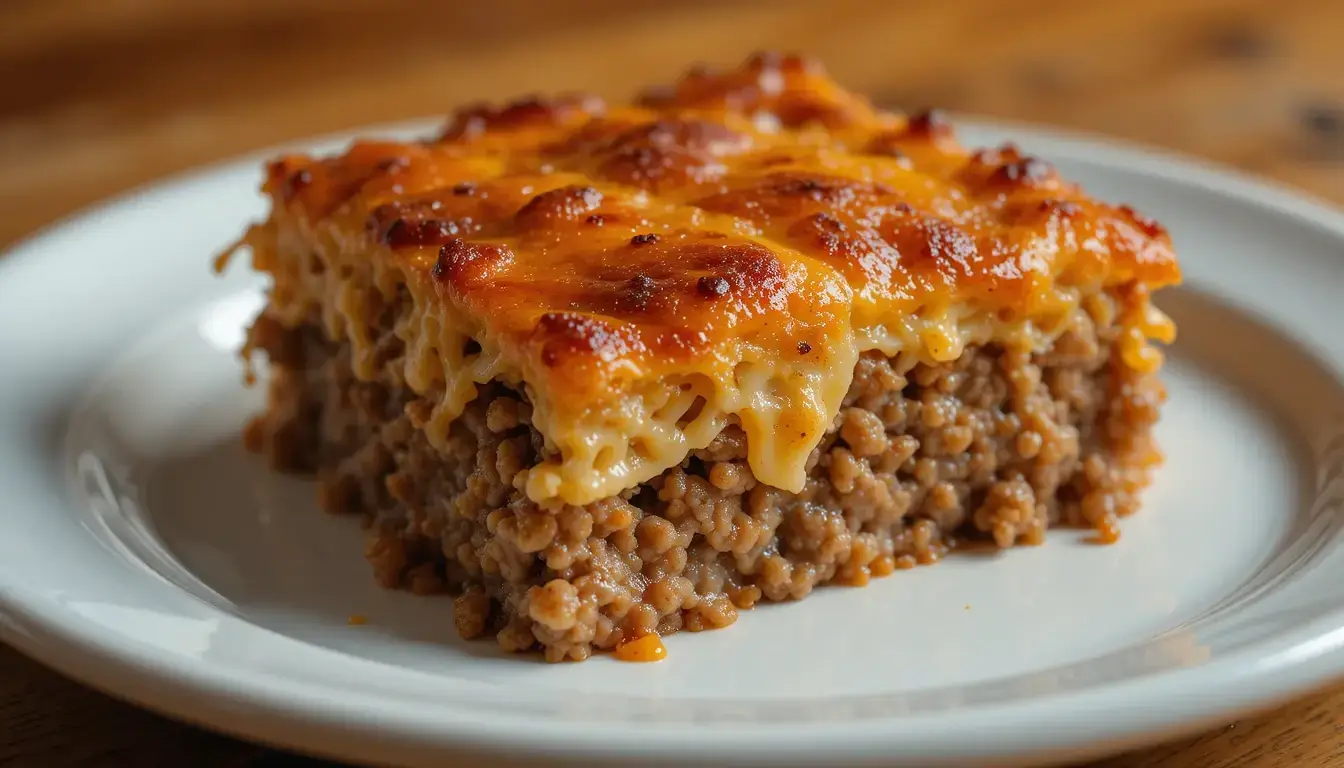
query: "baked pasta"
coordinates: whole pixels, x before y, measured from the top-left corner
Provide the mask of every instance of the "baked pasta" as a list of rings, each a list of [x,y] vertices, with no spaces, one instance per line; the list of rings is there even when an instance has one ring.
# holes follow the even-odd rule
[[[1156,373],[1175,328],[1148,297],[1181,276],[1164,228],[1129,208],[1098,202],[1013,145],[969,152],[939,114],[898,115],[877,110],[801,56],[757,55],[729,72],[698,69],[624,107],[579,95],[462,109],[440,136],[413,142],[361,141],[335,157],[284,156],[269,164],[264,186],[272,211],[240,241],[272,284],[243,354],[268,362],[270,400],[245,437],[277,470],[315,474],[323,507],[365,516],[369,530],[367,556],[380,583],[421,592],[451,591],[460,635],[492,634],[508,650],[541,649],[548,660],[579,659],[643,636],[726,626],[754,602],[800,599],[822,583],[857,584],[939,558],[959,542],[1038,544],[1051,524],[1091,526],[1109,542],[1161,459],[1149,434],[1165,395]]]

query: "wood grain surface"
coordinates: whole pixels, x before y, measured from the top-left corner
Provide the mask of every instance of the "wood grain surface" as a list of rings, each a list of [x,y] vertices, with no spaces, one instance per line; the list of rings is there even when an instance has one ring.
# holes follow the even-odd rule
[[[760,47],[805,50],[820,56],[839,79],[889,106],[930,106],[1089,130],[1154,144],[1242,167],[1344,205],[1344,0],[1044,0],[1012,1],[655,2],[651,0],[449,3],[398,0],[5,0],[0,12],[0,247],[96,200],[173,172],[286,140],[382,121],[445,113],[461,102],[578,87],[618,98],[647,83],[669,80],[690,60],[729,63]],[[132,765],[287,766],[317,763],[176,724],[79,687],[0,646],[0,766]],[[1096,763],[1107,768],[1344,768],[1344,687],[1336,687],[1273,711],[1188,739]]]

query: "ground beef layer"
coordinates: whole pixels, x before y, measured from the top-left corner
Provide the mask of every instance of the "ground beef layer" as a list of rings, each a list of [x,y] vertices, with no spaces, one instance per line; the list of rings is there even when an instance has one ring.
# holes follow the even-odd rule
[[[1098,328],[1083,313],[1049,351],[1033,354],[991,346],[968,349],[956,362],[933,366],[872,354],[863,357],[833,428],[810,457],[807,486],[796,495],[758,483],[748,467],[743,432],[731,425],[710,445],[646,484],[590,505],[540,509],[513,480],[536,462],[544,442],[530,424],[530,408],[522,394],[499,384],[486,385],[453,427],[447,452],[434,451],[419,428],[430,406],[406,389],[355,380],[348,347],[328,341],[316,325],[289,329],[263,315],[252,328],[252,346],[267,352],[271,373],[268,410],[248,427],[247,443],[282,471],[316,474],[323,508],[364,515],[370,530],[366,554],[380,583],[421,593],[453,592],[455,626],[466,639],[492,633],[507,650],[541,649],[550,661],[581,658],[642,635],[724,627],[757,601],[799,599],[823,583],[853,585],[939,559],[951,548],[973,542],[999,547],[1040,543],[1048,526],[1062,524],[1094,526],[1104,542],[1117,538],[1117,519],[1137,509],[1137,496],[1159,458],[1149,436],[1164,395],[1158,380],[1123,366],[1112,353],[1116,328]]]

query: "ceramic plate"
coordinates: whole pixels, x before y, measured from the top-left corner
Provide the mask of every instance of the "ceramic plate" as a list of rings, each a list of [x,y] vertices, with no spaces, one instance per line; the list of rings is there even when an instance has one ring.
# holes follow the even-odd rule
[[[982,124],[964,130],[971,143],[1013,140],[1051,160],[1101,198],[1134,204],[1171,228],[1188,281],[1158,301],[1182,329],[1167,371],[1171,397],[1158,433],[1170,459],[1116,546],[1095,546],[1078,533],[1052,532],[1046,545],[988,556],[962,555],[856,589],[827,588],[800,604],[757,608],[728,630],[671,636],[667,661],[628,665],[602,655],[582,664],[549,665],[456,639],[447,598],[423,598],[376,589],[363,561],[357,523],[321,514],[306,483],[274,476],[241,448],[238,432],[262,395],[243,387],[236,353],[262,285],[243,268],[216,279],[209,260],[264,208],[258,195],[259,157],[213,168],[121,198],[33,237],[0,261],[0,638],[86,684],[178,718],[264,742],[347,759],[427,765],[474,755],[523,760],[799,765],[978,765],[1079,759],[1209,727],[1344,675],[1344,216],[1299,197],[1181,159],[1081,138]]]

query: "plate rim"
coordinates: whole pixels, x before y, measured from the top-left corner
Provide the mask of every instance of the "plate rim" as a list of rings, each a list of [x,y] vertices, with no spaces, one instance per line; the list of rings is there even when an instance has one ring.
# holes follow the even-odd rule
[[[747,762],[761,759],[763,738],[774,763],[805,764],[820,759],[855,761],[893,757],[927,766],[941,761],[1073,759],[1104,754],[1119,746],[1171,737],[1289,699],[1344,676],[1344,610],[1331,611],[1289,633],[1227,653],[1201,667],[1176,670],[1045,699],[969,708],[957,712],[957,730],[981,728],[1000,735],[989,752],[962,739],[960,753],[947,752],[948,736],[933,720],[951,720],[945,712],[905,716],[901,722],[929,727],[923,736],[904,724],[898,739],[874,726],[897,718],[783,728],[758,723],[696,724],[714,732],[714,738],[685,739],[685,724],[663,729],[654,724],[637,741],[575,733],[592,724],[542,723],[526,743],[501,743],[510,727],[467,719],[450,723],[399,717],[351,722],[345,711],[315,690],[296,691],[294,680],[277,686],[255,676],[245,682],[223,678],[210,664],[153,655],[135,643],[102,641],[80,627],[85,623],[0,585],[0,639],[33,659],[84,684],[174,719],[299,751],[349,759],[385,759],[394,740],[409,760],[422,752],[475,749],[491,754],[502,748],[532,757],[618,759],[649,757]],[[1210,162],[1124,140],[1016,122],[957,115],[958,125],[1046,143],[1096,165],[1153,177],[1219,197],[1233,199],[1292,218],[1344,242],[1344,211],[1293,188]],[[0,281],[14,263],[41,256],[46,242],[63,230],[146,195],[201,182],[291,148],[334,145],[364,135],[424,131],[439,121],[416,120],[373,126],[289,142],[162,177],[65,216],[13,243],[0,258]],[[1072,719],[1053,718],[1052,738],[1039,738],[1029,726],[1032,708],[1067,703]],[[1164,706],[1132,707],[1122,724],[1097,728],[1096,716],[1113,710],[1116,700],[1161,702]],[[1172,708],[1188,714],[1173,720]]]

